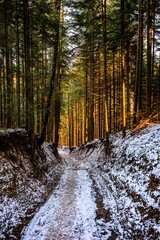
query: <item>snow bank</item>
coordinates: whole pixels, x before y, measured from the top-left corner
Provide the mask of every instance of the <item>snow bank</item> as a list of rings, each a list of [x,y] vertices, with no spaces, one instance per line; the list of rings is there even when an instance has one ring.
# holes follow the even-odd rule
[[[160,235],[160,155],[160,125],[156,125],[145,129],[136,135],[132,136],[128,133],[126,138],[122,140],[121,133],[112,135],[110,139],[111,140],[112,152],[110,158],[105,158],[102,150],[103,148],[99,143],[100,148],[97,148],[89,155],[87,160],[84,159],[83,166],[85,168],[90,169],[92,177],[95,181],[99,191],[103,197],[104,207],[109,210],[111,218],[110,223],[118,236],[116,239],[126,240],[129,239],[138,239],[138,238],[147,240],[154,239],[158,239]]]
[[[111,155],[107,159],[104,154],[104,146],[103,141],[94,141],[80,148],[76,148],[72,151],[66,148],[60,150],[65,169],[59,184],[51,196],[46,203],[35,216],[24,232],[24,240],[37,239],[55,239],[105,240],[110,239],[125,240],[136,239],[155,240],[159,239],[160,233],[160,130],[160,126],[156,125],[145,129],[133,136],[128,133],[124,140],[119,133],[111,136]],[[45,182],[53,187],[54,182],[53,179],[58,177],[58,166],[52,158],[51,153],[45,142],[44,147],[47,154],[47,162],[43,163],[44,179],[37,179],[31,176],[33,172],[28,161],[24,156],[21,156],[22,162],[25,160],[29,175],[25,174],[26,169],[20,168],[20,171],[13,167],[14,157],[8,158],[4,152],[0,152],[0,156],[2,160],[3,166],[0,170],[0,175],[1,183],[8,183],[2,185],[2,192],[8,194],[1,196],[0,217],[2,227],[0,231],[0,239],[16,239],[13,229],[21,223],[25,216],[32,215],[32,208],[39,202],[44,200],[43,195],[46,190]],[[15,172],[18,177],[15,186]]]
[[[44,145],[44,150],[48,151],[50,155],[47,159],[43,158],[45,156],[42,150],[37,150],[35,154],[35,158],[33,161],[28,140],[28,135],[25,129],[10,129],[5,131],[0,130],[0,161],[1,165],[0,170],[0,189],[1,187],[0,196],[0,239],[20,239],[20,234],[23,227],[33,216],[37,208],[42,205],[58,180],[58,174],[60,174],[60,167],[55,163],[55,159],[51,152],[47,147],[46,142]]]

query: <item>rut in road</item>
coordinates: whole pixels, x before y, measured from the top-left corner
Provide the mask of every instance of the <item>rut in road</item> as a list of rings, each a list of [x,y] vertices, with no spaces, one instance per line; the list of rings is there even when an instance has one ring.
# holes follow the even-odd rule
[[[50,240],[78,240],[76,239],[85,240],[96,240],[115,239],[112,236],[113,231],[103,218],[97,216],[99,204],[96,204],[102,201],[97,200],[97,190],[94,189],[94,184],[90,176],[89,169],[85,169],[83,166],[83,161],[78,160],[71,156],[63,153],[63,156],[68,165],[67,166],[62,176],[59,184],[52,194],[48,200],[35,216],[26,229],[24,235],[23,240],[43,240],[41,239]]]

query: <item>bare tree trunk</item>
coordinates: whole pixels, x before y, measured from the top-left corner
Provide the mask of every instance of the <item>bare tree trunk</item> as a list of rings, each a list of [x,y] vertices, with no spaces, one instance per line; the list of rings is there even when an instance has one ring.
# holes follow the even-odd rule
[[[6,114],[7,128],[11,127],[12,119],[12,105],[11,107],[12,99],[12,90],[11,73],[11,53],[10,49],[9,34],[8,17],[8,9],[9,1],[7,0],[5,2],[4,8],[5,8],[4,16],[5,30],[5,40],[6,58],[6,78],[7,84],[6,89],[7,87],[7,91],[6,100],[7,98],[6,104],[7,102],[6,109],[7,110]]]
[[[57,65],[59,50],[59,37],[60,19],[59,20],[60,12],[60,1],[56,1],[55,6],[56,6],[57,16],[57,24],[55,26],[55,32],[56,30],[55,38],[54,55],[53,60],[52,75],[50,81],[50,87],[47,102],[45,117],[43,122],[43,126],[41,134],[39,141],[40,145],[41,144],[43,143],[45,139],[47,126],[50,114],[50,107],[52,102],[52,98],[54,87],[54,86],[56,79],[56,75]]]
[[[100,52],[99,54],[99,59],[98,59],[99,61],[98,66],[99,64],[98,77],[98,138],[101,138],[102,136],[102,128],[101,124],[102,126],[101,117],[101,65]]]
[[[137,120],[137,113],[140,114],[141,114],[142,108],[142,100],[141,96],[142,82],[143,61],[143,0],[139,0],[139,4],[138,5],[139,9],[138,20],[138,34],[137,51],[136,68],[136,76],[135,87],[134,104],[134,116],[133,123],[136,124]],[[139,115],[138,118],[139,120]]]
[[[3,127],[3,94],[4,96],[3,91],[3,77],[2,72],[3,74],[3,69],[2,62],[0,62],[0,128]]]
[[[89,113],[88,130],[88,141],[92,141],[94,138],[94,115],[93,117],[94,111],[94,85],[95,71],[94,60],[95,62],[94,55],[94,38],[93,33],[91,33],[90,46],[90,89],[89,106]]]
[[[128,122],[127,120],[128,126],[127,126],[130,130],[131,125],[131,121],[130,120],[131,116],[130,105],[130,39],[127,39],[127,47],[126,45],[127,50],[126,57],[127,73],[126,85],[127,91],[127,115],[129,116],[128,118]]]
[[[62,4],[60,0],[59,14],[58,19],[59,17],[59,52],[57,62],[57,74],[55,84],[55,117],[54,115],[55,121],[55,137],[54,141],[57,146],[58,146],[59,140],[59,135],[60,119],[61,101],[61,87],[62,69],[62,60],[63,62],[62,55],[62,46],[63,48],[62,38],[63,32],[62,34],[63,28],[62,29],[63,23],[63,13]]]
[[[84,129],[84,133],[85,143],[88,142],[88,59],[86,54],[86,60],[85,58],[86,63],[85,74],[85,112],[84,116],[85,114],[85,118],[84,125],[85,123]]]
[[[158,71],[159,69],[158,80],[158,93],[157,106],[157,112],[160,113],[160,58],[159,60],[159,64]],[[157,119],[159,122],[159,113],[158,115],[158,119]]]
[[[152,0],[147,0],[147,83],[146,100],[146,111],[147,115],[150,115],[151,113],[151,95],[152,91],[151,86],[152,79],[151,78],[152,76],[151,71],[152,63],[151,65],[152,56],[151,58],[152,41],[152,6],[153,8],[152,4],[153,4]]]
[[[113,51],[113,58],[112,63],[113,61],[112,70],[113,85],[113,132],[116,132],[116,88],[115,83],[116,85],[115,80],[115,54]]]
[[[122,109],[123,119],[122,134],[124,138],[126,134],[126,104],[125,93],[126,95],[125,90],[125,79],[124,68],[125,64],[124,55],[124,32],[125,34],[124,25],[124,0],[121,0],[121,74],[122,90]]]
[[[23,1],[23,9],[24,33],[24,44],[25,62],[25,77],[26,95],[26,125],[27,129],[29,132],[29,140],[31,147],[31,148],[34,153],[34,110],[33,91],[33,79],[31,75],[31,46],[30,27],[30,22],[29,9],[29,5],[28,1],[24,0]]]
[[[17,123],[19,127],[21,123],[21,119],[20,106],[21,103],[20,98],[20,45],[19,40],[20,42],[19,37],[19,1],[17,0],[16,3],[17,13],[16,20],[17,36],[17,41],[16,58],[16,89],[17,105]]]
[[[102,3],[103,23],[102,22],[103,26],[103,63],[104,73],[103,77],[104,81],[104,91],[105,99],[104,97],[105,113],[105,129],[106,147],[106,153],[108,156],[109,152],[109,123],[108,118],[109,120],[108,113],[108,87],[107,70],[107,20],[106,16],[107,12],[107,7],[106,0],[105,0],[103,5],[103,0]]]

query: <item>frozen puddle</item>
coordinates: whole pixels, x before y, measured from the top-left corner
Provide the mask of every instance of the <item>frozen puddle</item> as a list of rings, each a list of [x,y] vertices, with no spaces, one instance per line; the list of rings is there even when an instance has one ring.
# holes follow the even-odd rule
[[[101,219],[96,220],[97,205],[96,204],[96,194],[93,188],[93,183],[91,179],[87,170],[82,170],[80,167],[80,163],[73,158],[72,158],[69,165],[66,169],[62,177],[58,186],[45,204],[37,213],[25,230],[22,239],[25,240],[63,240],[93,240],[106,239],[110,236],[110,232],[105,231],[101,237],[101,224],[104,230],[105,225]],[[107,223],[106,226],[107,229]]]

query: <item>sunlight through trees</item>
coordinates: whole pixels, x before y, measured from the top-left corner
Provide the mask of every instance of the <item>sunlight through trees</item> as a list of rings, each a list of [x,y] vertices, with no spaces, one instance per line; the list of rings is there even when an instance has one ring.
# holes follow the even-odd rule
[[[160,69],[159,46],[160,4],[158,0],[153,1],[143,0],[135,1],[131,0],[111,1],[98,0],[70,1],[46,1],[42,0],[30,1],[17,0],[11,1],[5,0],[0,2],[0,110],[0,128],[12,128],[25,125],[31,134],[31,142],[36,134],[40,134],[42,142],[46,140],[63,145],[79,145],[97,138],[107,138],[111,132],[123,131],[123,137],[126,130],[135,126],[142,120],[155,113],[157,117],[156,121],[159,121],[160,103]]]

